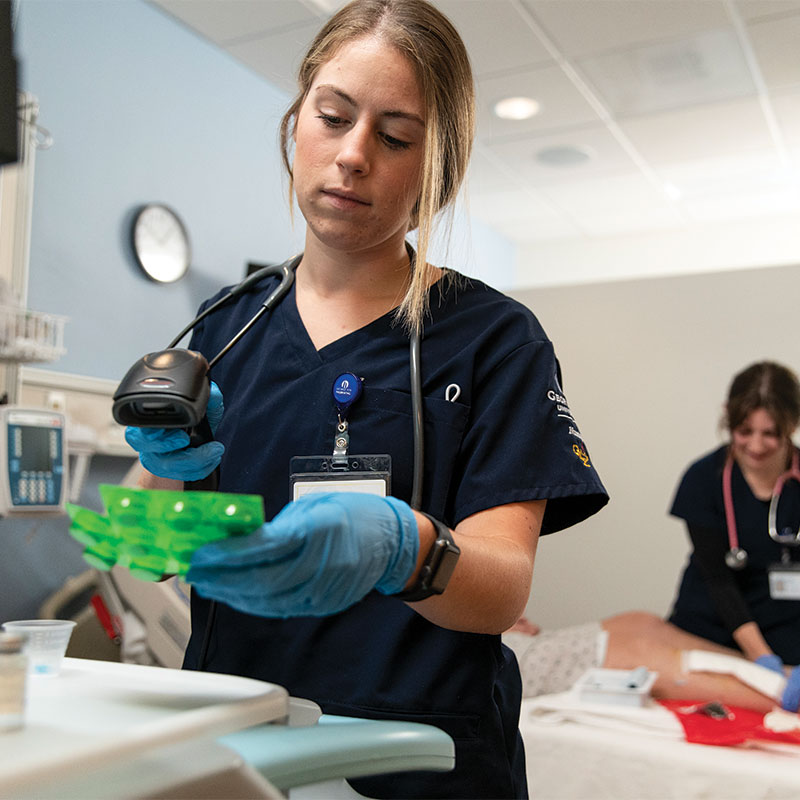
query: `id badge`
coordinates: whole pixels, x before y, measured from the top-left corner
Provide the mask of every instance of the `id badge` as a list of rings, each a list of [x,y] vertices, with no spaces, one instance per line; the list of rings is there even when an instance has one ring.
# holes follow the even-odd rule
[[[800,563],[796,562],[771,564],[768,568],[768,574],[770,597],[775,600],[800,600]]]
[[[385,497],[391,493],[391,456],[387,454],[377,455],[363,455],[331,456],[295,456],[290,459],[290,486],[292,501],[311,493],[338,492],[356,492],[367,493]]]

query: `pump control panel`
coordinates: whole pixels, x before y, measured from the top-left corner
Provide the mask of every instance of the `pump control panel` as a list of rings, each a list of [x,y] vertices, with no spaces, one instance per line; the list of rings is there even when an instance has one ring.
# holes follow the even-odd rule
[[[67,485],[68,458],[66,444],[66,420],[64,415],[53,410],[10,405],[0,407],[0,517],[37,512],[63,512]]]

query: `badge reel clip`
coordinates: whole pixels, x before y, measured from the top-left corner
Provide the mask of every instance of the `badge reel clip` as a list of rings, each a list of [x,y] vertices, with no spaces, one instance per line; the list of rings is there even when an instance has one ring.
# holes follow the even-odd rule
[[[391,493],[391,457],[387,454],[363,454],[353,455],[349,454],[350,438],[348,416],[350,410],[363,394],[363,379],[352,373],[343,373],[333,382],[332,393],[338,417],[332,455],[306,456],[293,456],[290,461],[290,487],[293,500],[310,493],[339,492],[345,491],[367,493],[385,497]]]

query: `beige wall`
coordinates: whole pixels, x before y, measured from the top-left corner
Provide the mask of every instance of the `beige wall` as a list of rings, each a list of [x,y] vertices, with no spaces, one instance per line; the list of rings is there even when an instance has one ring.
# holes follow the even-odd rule
[[[554,627],[599,618],[633,608],[667,613],[689,548],[682,524],[666,514],[677,481],[688,462],[722,442],[717,426],[724,397],[733,374],[751,362],[767,358],[783,362],[800,371],[800,267],[780,267],[700,275],[514,291],[513,295],[534,310],[554,343],[563,369],[565,393],[612,499],[600,514],[573,529],[543,539],[540,543],[528,616],[545,626]]]

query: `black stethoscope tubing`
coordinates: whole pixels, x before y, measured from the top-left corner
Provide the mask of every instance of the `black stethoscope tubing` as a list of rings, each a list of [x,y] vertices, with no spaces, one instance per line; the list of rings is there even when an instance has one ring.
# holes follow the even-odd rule
[[[172,348],[193,328],[202,320],[235,297],[243,293],[264,278],[273,275],[281,275],[281,282],[266,298],[257,312],[209,363],[209,370],[228,352],[232,349],[265,313],[275,307],[288,293],[294,283],[296,267],[302,259],[301,255],[281,265],[270,265],[254,272],[220,299],[206,309],[182,330],[168,347]],[[422,498],[422,483],[424,471],[424,417],[421,378],[421,335],[416,328],[410,336],[409,359],[413,432],[413,449],[412,488],[410,506],[414,509],[420,510]]]

